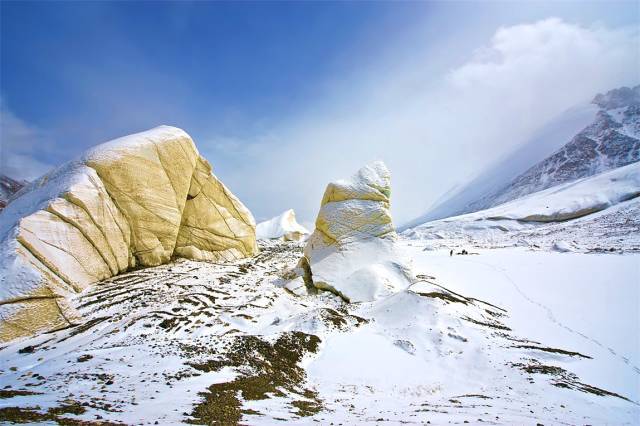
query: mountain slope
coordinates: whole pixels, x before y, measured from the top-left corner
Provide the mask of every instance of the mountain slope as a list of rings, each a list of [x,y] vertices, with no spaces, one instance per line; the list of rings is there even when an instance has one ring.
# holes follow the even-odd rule
[[[541,129],[529,142],[448,198],[433,207],[429,212],[405,225],[405,229],[430,221],[486,209],[553,186],[562,183],[589,176],[640,160],[640,85],[633,88],[625,87],[597,95],[589,106],[582,106],[571,109]],[[569,138],[569,142],[561,146]]]
[[[579,133],[567,144],[548,158],[532,167],[495,195],[471,204],[471,209],[490,207],[560,184],[623,166],[640,160],[640,85],[632,89],[624,88],[611,91],[604,95],[595,96],[594,102],[601,108],[594,122]]]
[[[563,250],[632,252],[640,249],[640,161],[607,172],[552,187],[488,209],[426,223],[404,231],[402,235],[410,239],[423,241],[432,249],[466,247],[501,247],[524,246],[539,249],[557,249],[558,242],[565,246]]]

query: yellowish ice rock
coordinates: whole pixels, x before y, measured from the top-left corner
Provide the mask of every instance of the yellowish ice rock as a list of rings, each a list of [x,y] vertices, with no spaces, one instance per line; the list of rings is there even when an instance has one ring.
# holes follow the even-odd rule
[[[255,222],[250,212],[212,173],[211,165],[201,156],[187,133],[174,127],[163,126],[102,144],[87,152],[81,157],[54,170],[31,184],[0,213],[0,342],[77,323],[77,316],[67,302],[68,298],[93,283],[118,274],[136,266],[153,266],[168,262],[175,257],[214,261],[239,259],[257,254]]]
[[[305,272],[305,280],[308,284],[320,289],[332,291],[350,302],[370,301],[391,293],[408,287],[411,283],[412,278],[409,270],[398,257],[395,250],[396,234],[389,209],[390,205],[390,174],[384,163],[378,161],[364,167],[348,180],[340,180],[329,184],[325,191],[316,221],[316,229],[309,239],[304,249],[304,256],[299,265]]]
[[[392,240],[396,238],[391,216],[389,209],[390,205],[390,174],[383,162],[375,162],[362,168],[350,180],[339,180],[328,184],[322,199],[320,210],[316,219],[315,229],[305,249],[311,257],[312,251],[330,247],[340,247],[350,242],[370,240],[374,238],[381,238]]]
[[[211,179],[211,165],[203,158],[199,156],[190,184],[175,249],[175,253],[179,256],[199,260],[231,260],[246,257],[257,252],[255,225],[253,217],[247,208],[217,179]]]

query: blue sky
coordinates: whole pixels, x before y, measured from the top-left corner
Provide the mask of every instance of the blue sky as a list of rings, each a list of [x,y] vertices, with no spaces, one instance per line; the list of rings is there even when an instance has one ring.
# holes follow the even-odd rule
[[[638,3],[533,2],[529,3],[445,2],[1,2],[0,92],[1,106],[0,171],[30,179],[98,143],[164,123],[187,129],[223,181],[247,204],[259,220],[294,207],[304,222],[313,220],[326,182],[351,172],[372,159],[383,159],[391,168],[395,182],[394,213],[401,222],[419,214],[448,189],[473,177],[519,144],[555,114],[604,90],[639,81],[637,29],[640,21]]]
[[[160,122],[172,122],[190,129],[194,135],[205,128],[236,136],[249,135],[294,113],[322,95],[327,76],[348,72],[353,52],[361,52],[360,62],[368,53],[361,50],[364,43],[375,55],[375,44],[384,40],[382,32],[393,23],[411,19],[408,8],[382,3],[363,5],[352,3],[266,3],[72,2],[2,3],[2,97],[14,114],[42,128],[66,127],[64,140],[70,135],[74,146],[86,138],[88,145]],[[93,135],[86,135],[78,120],[102,124]],[[64,158],[67,152],[55,153]]]

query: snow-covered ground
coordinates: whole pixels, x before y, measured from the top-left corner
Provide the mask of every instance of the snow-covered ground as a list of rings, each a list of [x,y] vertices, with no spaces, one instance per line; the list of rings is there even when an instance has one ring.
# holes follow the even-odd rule
[[[446,284],[449,289],[469,296],[489,301],[509,311],[509,319],[505,321],[515,332],[554,347],[560,347],[592,356],[594,360],[575,367],[575,371],[590,383],[609,389],[615,389],[640,401],[640,255],[562,253],[530,250],[522,248],[473,250],[473,254],[464,256],[457,255],[451,256],[447,250],[422,251],[422,247],[411,242],[404,242],[417,270],[435,275],[435,282]]]
[[[640,255],[558,253],[517,248],[473,250],[479,254],[450,257],[448,250],[424,250],[429,241],[403,239],[399,244],[400,254],[412,265],[419,279],[409,289],[373,302],[348,304],[327,292],[296,295],[283,287],[287,269],[295,265],[302,252],[299,243],[263,242],[259,256],[223,265],[188,261],[123,274],[86,290],[74,301],[86,322],[64,330],[14,342],[0,350],[0,417],[46,422],[62,418],[150,424],[213,423],[273,424],[278,419],[300,424],[432,423],[547,424],[636,424],[640,412],[638,296]]]

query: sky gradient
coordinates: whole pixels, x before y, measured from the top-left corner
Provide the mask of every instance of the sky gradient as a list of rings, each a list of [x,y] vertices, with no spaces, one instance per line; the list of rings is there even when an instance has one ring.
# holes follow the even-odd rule
[[[176,125],[189,132],[218,175],[261,221],[293,207],[303,222],[313,222],[326,182],[349,174],[370,160],[383,159],[393,173],[393,214],[399,223],[423,213],[435,200],[453,186],[463,184],[522,143],[541,125],[576,103],[589,101],[597,92],[640,82],[639,7],[637,2],[609,3],[545,2],[519,3],[479,2],[192,2],[1,2],[0,13],[0,172],[30,180],[97,143],[162,124]]]

